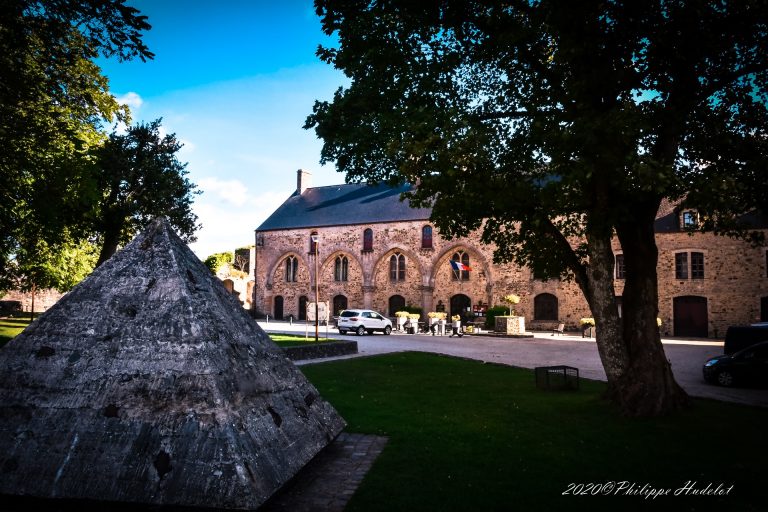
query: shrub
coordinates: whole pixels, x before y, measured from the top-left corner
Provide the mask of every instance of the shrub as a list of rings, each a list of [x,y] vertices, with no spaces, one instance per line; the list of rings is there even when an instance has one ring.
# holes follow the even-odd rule
[[[491,331],[495,326],[495,316],[505,316],[508,312],[508,307],[500,305],[496,305],[487,309],[486,314],[485,326]]]

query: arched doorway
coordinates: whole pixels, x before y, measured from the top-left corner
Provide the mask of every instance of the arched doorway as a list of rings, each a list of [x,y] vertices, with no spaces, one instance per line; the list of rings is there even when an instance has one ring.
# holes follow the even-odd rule
[[[300,321],[302,320],[306,320],[307,315],[306,314],[306,310],[308,301],[307,297],[302,295],[299,299],[299,307],[298,316]]]
[[[466,318],[471,314],[468,312],[468,308],[471,312],[471,299],[467,296],[463,294],[458,294],[451,297],[450,302],[450,316],[459,315],[466,321]]]
[[[333,298],[333,303],[332,316],[338,316],[340,313],[340,311],[347,309],[348,305],[347,297],[343,295],[338,295]]]
[[[387,315],[390,317],[394,317],[396,312],[399,311],[404,310],[406,303],[405,298],[400,295],[394,295],[389,298],[388,311]]]
[[[539,320],[558,321],[558,300],[555,295],[547,293],[542,293],[534,297],[534,320]]]
[[[283,313],[284,305],[284,298],[279,295],[274,298],[274,318],[277,320],[282,320],[284,315]]]
[[[673,298],[674,336],[708,337],[708,325],[707,298],[698,296],[682,296]]]

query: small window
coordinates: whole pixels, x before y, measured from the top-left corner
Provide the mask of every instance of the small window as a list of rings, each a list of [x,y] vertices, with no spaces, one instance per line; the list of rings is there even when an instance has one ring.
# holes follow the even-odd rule
[[[705,277],[704,268],[704,254],[700,252],[691,252],[691,279],[702,279]]]
[[[340,256],[335,258],[334,273],[334,280],[338,282],[346,282],[348,279],[348,258],[345,256]]]
[[[364,230],[363,237],[363,252],[373,252],[373,233],[372,229],[368,228]]]
[[[676,279],[688,279],[688,254],[683,252],[681,253],[675,253],[675,275]]]
[[[390,281],[405,281],[406,272],[405,257],[401,254],[397,253],[392,255],[390,259]]]
[[[285,261],[285,266],[286,282],[297,282],[298,272],[298,259],[294,256],[289,256]]]
[[[316,232],[312,232],[310,236],[309,253],[312,254],[316,254],[318,250],[318,233]]]
[[[683,229],[695,229],[698,225],[698,214],[694,211],[684,211],[682,215],[682,225]]]
[[[625,273],[624,254],[619,254],[615,256],[615,273],[616,279],[621,280],[625,279]]]
[[[422,229],[422,233],[421,244],[422,249],[433,249],[432,231],[432,227],[428,225],[424,225]]]

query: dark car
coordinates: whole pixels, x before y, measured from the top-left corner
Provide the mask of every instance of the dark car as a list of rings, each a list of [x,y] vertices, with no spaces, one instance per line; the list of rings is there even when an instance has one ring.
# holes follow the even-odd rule
[[[768,341],[768,323],[764,324],[761,323],[748,326],[732,326],[727,329],[724,346],[724,354],[732,354],[760,342]]]
[[[705,381],[729,387],[734,385],[768,387],[768,342],[761,342],[741,350],[731,355],[726,354],[709,359],[703,367],[703,374]]]

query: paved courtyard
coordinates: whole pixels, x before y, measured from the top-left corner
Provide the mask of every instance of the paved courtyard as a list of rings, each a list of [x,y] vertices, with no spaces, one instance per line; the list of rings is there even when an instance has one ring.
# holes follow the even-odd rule
[[[403,351],[418,351],[438,353],[460,357],[527,368],[554,365],[568,365],[578,368],[582,377],[605,381],[606,377],[599,358],[595,340],[579,336],[567,335],[553,337],[550,333],[534,333],[535,338],[508,338],[483,335],[466,335],[462,338],[443,336],[394,334],[389,336],[379,334],[359,336],[353,335],[340,335],[336,329],[321,327],[320,336],[341,339],[352,339],[358,342],[359,353],[356,357]],[[724,353],[721,340],[685,340],[676,339],[661,339],[678,383],[692,396],[768,407],[768,389],[723,388],[705,383],[702,376],[702,367],[707,358]],[[307,331],[304,324],[292,324],[272,321],[268,323],[260,320],[259,325],[269,332],[283,332],[303,335]],[[309,335],[314,336],[314,329],[310,327]]]

